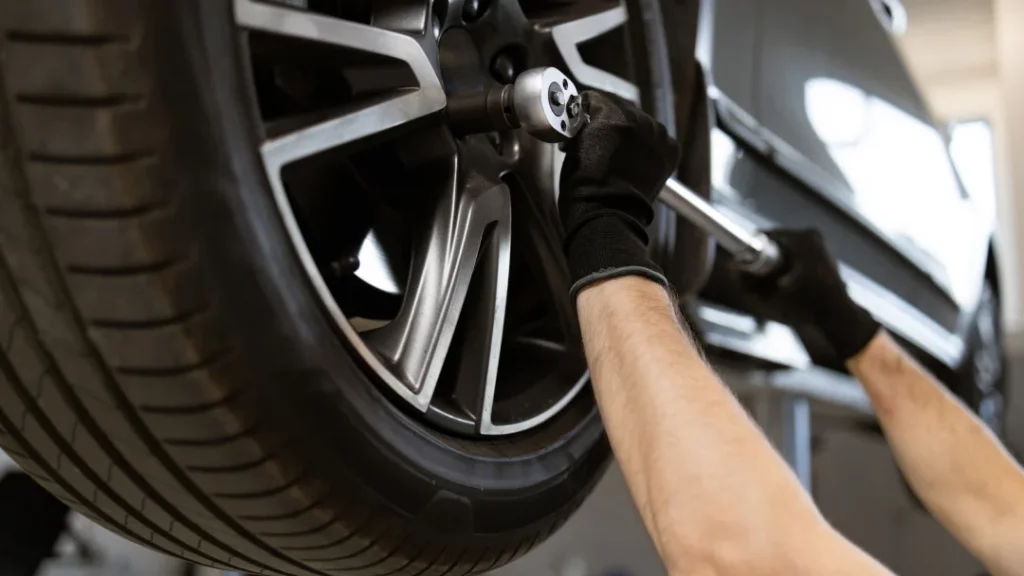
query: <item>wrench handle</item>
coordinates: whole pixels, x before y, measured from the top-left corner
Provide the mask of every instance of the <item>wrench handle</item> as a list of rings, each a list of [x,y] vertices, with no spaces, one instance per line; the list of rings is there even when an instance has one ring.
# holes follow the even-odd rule
[[[669,178],[658,198],[684,218],[717,240],[719,244],[734,257],[736,266],[743,271],[760,276],[768,276],[778,271],[782,264],[782,255],[778,245],[762,232],[750,230],[721,212],[700,196],[673,178]]]

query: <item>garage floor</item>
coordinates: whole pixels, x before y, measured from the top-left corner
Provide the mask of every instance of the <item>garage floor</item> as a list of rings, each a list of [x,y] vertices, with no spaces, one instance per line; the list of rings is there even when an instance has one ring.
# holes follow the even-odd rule
[[[819,436],[814,464],[814,493],[823,513],[837,528],[900,575],[976,576],[983,570],[929,515],[917,508],[905,490],[891,456],[882,439],[862,432],[834,429]],[[654,576],[665,574],[628,495],[620,470],[613,465],[584,506],[553,538],[512,565],[494,572],[495,576]],[[184,564],[125,541],[78,516],[72,521],[76,535],[97,554],[94,561],[81,560],[78,547],[70,538],[61,543],[62,556],[46,564],[43,576],[127,575],[138,576],[199,575]],[[1024,447],[1024,402],[1011,405],[1010,447]],[[1011,365],[1012,390],[1024,390],[1024,358]],[[203,570],[203,576],[217,573]]]

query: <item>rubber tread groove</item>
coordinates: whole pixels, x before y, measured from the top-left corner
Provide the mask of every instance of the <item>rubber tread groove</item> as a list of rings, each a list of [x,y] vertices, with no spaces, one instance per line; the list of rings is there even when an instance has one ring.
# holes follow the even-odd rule
[[[446,570],[437,576],[447,576],[459,563],[465,555],[465,548],[459,552]]]
[[[263,491],[246,493],[212,493],[210,496],[214,498],[220,498],[228,500],[241,500],[266,498],[280,494],[296,486],[302,482],[303,478],[299,476],[279,486],[269,489]]]
[[[258,532],[257,536],[268,538],[282,538],[306,536],[321,532],[339,521],[337,514],[332,512],[331,516],[327,521],[308,529],[288,532]]]
[[[251,437],[256,429],[255,425],[243,429],[238,433],[226,436],[208,439],[178,439],[174,438],[162,439],[163,443],[170,446],[181,447],[212,447],[231,443],[241,439]],[[269,519],[274,519],[255,516],[239,516],[240,519],[262,520]],[[316,507],[313,503],[309,508]],[[284,518],[290,517],[285,514]]]
[[[43,212],[50,217],[67,219],[96,220],[117,220],[145,215],[167,209],[170,205],[164,204],[147,204],[140,206],[122,209],[104,210],[95,210],[72,208],[67,208],[55,206],[41,206]]]
[[[526,542],[526,539],[522,539],[524,540],[519,541],[509,558],[511,559],[516,557],[519,551],[523,546]]]
[[[265,522],[288,520],[297,518],[318,507],[324,505],[324,500],[319,498],[309,504],[295,511],[287,513],[274,515],[238,515],[240,520]]]
[[[18,103],[43,107],[66,108],[110,108],[138,104],[144,102],[144,97],[139,94],[117,94],[101,96],[82,96],[55,94],[36,94],[24,93],[15,95],[15,99]]]
[[[441,547],[436,557],[428,563],[425,567],[412,576],[420,576],[436,565],[447,549],[448,545],[446,544]]]
[[[181,325],[192,319],[203,315],[209,311],[208,307],[202,307],[191,310],[188,310],[172,316],[163,318],[139,320],[88,319],[89,326],[97,328],[115,330],[134,331],[160,329],[177,325]]]
[[[391,558],[401,549],[403,548],[405,544],[410,538],[410,534],[406,533],[402,538],[397,545],[387,552],[380,558],[368,564],[347,568],[347,570],[355,571],[366,570],[379,565]]]
[[[474,562],[468,569],[464,574],[473,574],[476,568],[480,563],[487,555],[490,549],[489,547],[485,547],[478,558]]]
[[[480,572],[484,573],[488,572],[497,565],[498,561],[500,560],[504,553],[504,547],[497,552],[496,551],[495,556],[490,565],[485,569]]]
[[[153,263],[138,266],[99,267],[76,265],[71,265],[66,267],[67,273],[88,276],[117,277],[145,275],[162,272],[179,264],[185,260],[170,259],[158,261]]]
[[[128,35],[98,34],[94,35],[50,32],[42,32],[19,30],[9,30],[6,34],[6,39],[11,42],[34,44],[49,44],[73,46],[99,46],[113,44],[128,44],[133,41]]]
[[[231,354],[231,348],[225,348],[205,358],[193,363],[176,366],[150,367],[113,367],[117,373],[128,376],[161,378],[166,377],[180,376],[199,371],[214,365]],[[151,411],[161,411],[160,407],[154,407]]]
[[[80,155],[52,154],[36,152],[29,152],[28,157],[30,162],[46,164],[104,166],[111,166],[136,162],[143,160],[156,160],[157,156],[152,151],[144,150],[119,154],[97,155]]]
[[[413,563],[423,555],[423,551],[427,548],[425,543],[413,554],[408,557],[405,563],[390,571],[377,576],[391,576],[403,572],[407,567]],[[395,553],[390,553],[392,557]]]
[[[355,536],[358,535],[363,528],[372,522],[372,517],[369,517],[344,536],[331,542],[307,546],[293,546],[281,547],[281,549],[291,552],[305,552],[323,550],[345,543]],[[349,559],[357,556],[370,547],[379,539],[379,535],[370,540],[369,544],[365,547],[353,553],[335,557],[321,559],[317,560],[323,562],[328,562]]]
[[[137,409],[142,413],[148,414],[171,415],[181,415],[179,416],[201,414],[207,412],[233,404],[238,399],[239,395],[236,390],[223,397],[213,402],[185,406],[165,406],[139,405]]]
[[[279,458],[279,454],[270,454],[259,459],[241,464],[229,466],[190,466],[186,465],[185,467],[189,472],[207,474],[231,474],[249,471],[255,469]],[[263,534],[257,534],[257,536],[263,536]]]

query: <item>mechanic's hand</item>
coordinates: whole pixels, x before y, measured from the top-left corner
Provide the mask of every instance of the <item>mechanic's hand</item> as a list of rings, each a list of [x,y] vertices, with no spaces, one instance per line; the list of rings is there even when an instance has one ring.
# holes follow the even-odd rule
[[[859,353],[877,333],[880,326],[867,311],[859,306],[848,296],[845,283],[840,277],[836,261],[828,250],[820,233],[816,230],[780,230],[768,231],[768,236],[778,244],[783,258],[782,270],[778,273],[764,279],[744,273],[743,281],[763,314],[767,317],[796,327],[811,326],[817,329],[828,342],[840,360],[845,361]]]
[[[581,111],[589,116],[589,121],[567,145],[560,183],[559,213],[565,229],[564,245],[573,282],[571,293],[573,298],[584,288],[600,280],[627,275],[641,275],[669,287],[662,271],[650,258],[647,252],[648,236],[645,229],[654,220],[653,204],[668,177],[674,172],[679,161],[680,147],[662,125],[630,103],[612,95],[585,90],[581,95]]]

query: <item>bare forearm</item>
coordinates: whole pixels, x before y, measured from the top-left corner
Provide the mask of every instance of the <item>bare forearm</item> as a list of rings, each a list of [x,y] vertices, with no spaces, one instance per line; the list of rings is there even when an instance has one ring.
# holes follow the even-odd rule
[[[849,570],[829,573],[870,574],[882,569],[835,534],[820,516],[806,492],[727,388],[711,372],[675,319],[671,300],[659,286],[639,278],[620,278],[583,291],[577,302],[595,392],[616,454],[641,514],[671,572],[679,574],[780,574],[818,573],[815,555],[807,551],[835,548]]]
[[[998,441],[977,417],[903,351],[884,331],[874,338],[862,353],[850,360],[849,367],[862,383],[870,397],[884,432],[908,481],[925,504],[948,529],[996,574],[1024,574],[1024,556],[1020,544],[1024,529],[1024,474]]]

